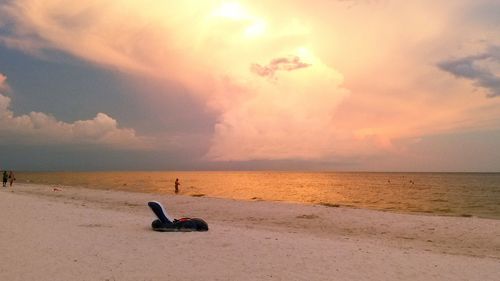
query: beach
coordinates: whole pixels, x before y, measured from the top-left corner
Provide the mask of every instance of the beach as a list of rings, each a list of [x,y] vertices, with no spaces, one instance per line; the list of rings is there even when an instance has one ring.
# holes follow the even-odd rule
[[[14,188],[2,188],[0,194],[0,280],[497,280],[500,275],[500,220],[471,217],[453,217],[395,213],[353,208],[282,202],[240,200],[106,190],[51,185],[15,184]],[[209,232],[165,233],[151,231],[150,225],[154,216],[145,203],[152,200],[160,201],[173,217],[200,217],[209,223]]]

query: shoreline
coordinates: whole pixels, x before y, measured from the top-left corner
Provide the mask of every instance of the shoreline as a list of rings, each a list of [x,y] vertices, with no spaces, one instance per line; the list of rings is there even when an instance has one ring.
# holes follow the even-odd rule
[[[189,280],[330,280],[495,280],[500,272],[500,221],[486,218],[441,216],[422,214],[407,214],[347,207],[331,207],[288,202],[250,201],[204,197],[178,196],[64,186],[54,192],[54,186],[16,183],[13,188],[2,189],[0,193],[0,216],[5,224],[0,233],[0,245],[6,255],[0,258],[0,280],[65,280],[67,271],[81,272],[82,276],[68,278],[74,280],[138,280],[163,280],[167,277]],[[173,217],[200,217],[208,222],[210,230],[206,233],[158,233],[150,230],[150,224],[154,217],[145,204],[151,200],[161,201]],[[55,272],[40,273],[36,267],[28,272],[20,265],[40,262],[45,259],[52,259],[62,264]],[[150,272],[135,265],[136,260],[143,265],[153,264]],[[27,244],[33,248],[33,252],[15,250]],[[86,248],[93,249],[98,255],[93,258],[87,255]],[[82,261],[95,269],[85,269],[77,264]],[[25,231],[33,225],[40,226],[43,230]],[[100,255],[109,252],[109,256],[103,259]],[[198,272],[184,271],[194,267]],[[73,254],[74,247],[81,250]],[[114,236],[122,237],[116,242]],[[168,255],[174,249],[175,255]]]
[[[408,211],[397,209],[386,209],[382,208],[358,206],[351,204],[334,203],[324,202],[304,202],[289,200],[269,200],[258,197],[248,198],[240,198],[220,197],[212,196],[201,193],[183,193],[177,194],[165,192],[165,193],[152,190],[150,191],[136,191],[128,189],[112,188],[108,188],[96,186],[89,186],[69,185],[57,184],[35,183],[21,181],[15,184],[20,185],[36,185],[67,188],[75,188],[97,190],[112,191],[153,194],[160,196],[181,196],[201,198],[207,198],[231,200],[246,202],[257,202],[261,201],[268,202],[297,204],[301,205],[322,206],[332,208],[339,208],[337,207],[345,208],[367,210],[381,212],[385,212],[397,214],[446,217],[469,218],[476,218],[494,220],[500,221],[500,217],[484,216],[470,214],[464,213],[460,214],[456,213],[441,213],[429,211]]]
[[[500,209],[498,204],[500,179],[497,175],[485,176],[473,176],[461,173],[454,176],[440,173],[431,175],[420,173],[409,174],[379,173],[297,173],[255,172],[227,172],[223,171],[207,172],[171,172],[167,171],[147,172],[134,171],[128,172],[84,172],[20,173],[18,178],[27,183],[79,186],[89,188],[106,189],[174,195],[174,180],[179,177],[182,179],[181,194],[205,196],[243,200],[258,199],[275,202],[295,202],[309,204],[328,204],[401,213],[464,217],[473,216],[483,218],[500,219]]]

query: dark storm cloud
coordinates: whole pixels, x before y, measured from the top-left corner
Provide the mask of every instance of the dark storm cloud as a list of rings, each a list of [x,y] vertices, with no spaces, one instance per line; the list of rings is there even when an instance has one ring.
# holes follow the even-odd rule
[[[496,74],[490,68],[480,65],[481,62],[487,62],[500,63],[500,46],[492,46],[484,53],[476,55],[444,61],[439,63],[438,66],[441,70],[448,72],[454,75],[455,77],[468,79],[473,81],[476,86],[487,89],[489,93],[488,96],[493,97],[500,96],[500,77]]]

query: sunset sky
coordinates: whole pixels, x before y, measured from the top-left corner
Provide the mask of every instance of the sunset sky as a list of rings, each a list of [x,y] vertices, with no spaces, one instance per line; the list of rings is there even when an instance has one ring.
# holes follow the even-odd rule
[[[291,0],[285,1],[119,0],[97,1],[41,0],[2,0],[0,6],[0,169],[33,170],[95,170],[236,169],[412,171],[500,171],[500,0],[405,1],[393,0]]]

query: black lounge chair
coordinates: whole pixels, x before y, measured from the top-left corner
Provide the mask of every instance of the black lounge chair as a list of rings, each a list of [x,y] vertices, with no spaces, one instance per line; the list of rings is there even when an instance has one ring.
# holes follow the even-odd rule
[[[152,222],[152,229],[156,231],[165,232],[180,232],[203,231],[208,231],[208,225],[203,219],[197,218],[187,218],[173,219],[169,217],[167,213],[163,207],[158,201],[152,201],[147,204],[158,218]]]

